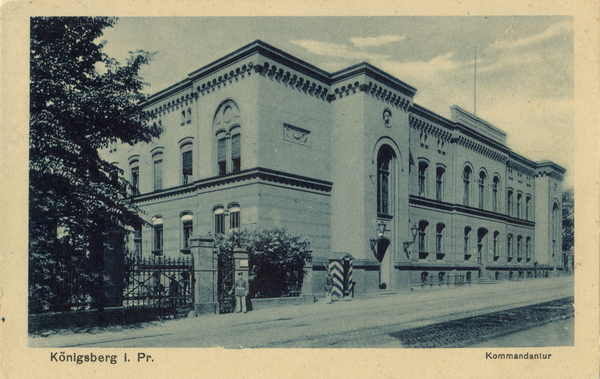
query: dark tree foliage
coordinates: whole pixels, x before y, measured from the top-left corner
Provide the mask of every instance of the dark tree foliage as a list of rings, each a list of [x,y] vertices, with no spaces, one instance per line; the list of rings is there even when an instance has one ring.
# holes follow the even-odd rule
[[[280,297],[293,291],[299,291],[302,285],[305,260],[309,255],[310,241],[304,237],[287,233],[285,229],[265,229],[267,230],[243,231],[235,231],[226,235],[218,234],[215,238],[219,259],[219,264],[224,268],[231,268],[233,250],[239,245],[249,253],[249,271],[255,275],[249,279],[250,297]],[[219,290],[230,291],[234,279],[223,278],[222,282],[223,288]]]
[[[131,53],[126,65],[122,65],[102,52],[104,42],[97,41],[105,29],[114,25],[117,19],[102,17],[38,17],[30,19],[30,150],[29,231],[30,309],[38,311],[51,305],[100,296],[90,292],[85,288],[98,288],[99,274],[102,270],[103,234],[108,230],[118,230],[140,222],[131,203],[126,200],[127,182],[118,176],[117,169],[100,157],[98,150],[116,139],[132,145],[141,141],[147,142],[160,135],[161,129],[146,125],[146,118],[138,104],[145,98],[141,91],[144,85],[138,73],[141,67],[149,63],[152,54],[142,51]]]
[[[562,231],[563,241],[562,248],[565,252],[570,250],[574,245],[574,192],[573,188],[563,192],[562,203]]]

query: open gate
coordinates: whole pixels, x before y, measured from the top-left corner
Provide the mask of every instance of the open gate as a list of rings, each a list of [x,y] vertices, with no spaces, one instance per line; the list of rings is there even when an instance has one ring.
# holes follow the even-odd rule
[[[220,314],[233,312],[235,303],[233,295],[228,292],[233,288],[235,277],[234,279],[235,271],[235,262],[233,256],[226,256],[223,254],[219,255],[218,264],[218,290],[219,312]]]

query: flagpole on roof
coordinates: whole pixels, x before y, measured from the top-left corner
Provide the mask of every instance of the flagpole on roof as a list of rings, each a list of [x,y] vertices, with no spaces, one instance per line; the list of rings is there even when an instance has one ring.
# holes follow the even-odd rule
[[[476,45],[474,48],[474,111],[473,113],[475,117],[476,115]]]

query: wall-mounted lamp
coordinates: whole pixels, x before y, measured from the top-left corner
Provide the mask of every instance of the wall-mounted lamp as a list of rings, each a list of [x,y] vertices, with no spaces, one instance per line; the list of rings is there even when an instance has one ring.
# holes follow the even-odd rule
[[[411,227],[411,231],[413,239],[412,241],[408,242],[403,242],[403,245],[404,251],[407,257],[407,259],[410,259],[410,254],[408,251],[408,247],[414,243],[416,239],[417,234],[419,230],[419,229],[416,224],[417,223],[413,223],[413,226]]]
[[[371,238],[370,241],[370,247],[374,254],[377,256],[377,252],[376,252],[375,248],[379,242],[383,237],[386,231],[388,231],[386,228],[386,224],[384,221],[380,220],[378,223],[377,232],[378,237],[376,238]]]

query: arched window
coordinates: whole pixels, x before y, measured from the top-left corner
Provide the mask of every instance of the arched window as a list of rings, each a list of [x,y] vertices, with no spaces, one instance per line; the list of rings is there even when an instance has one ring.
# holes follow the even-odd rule
[[[493,235],[493,255],[496,261],[499,255],[498,240],[499,236],[499,232],[497,231],[495,231]]]
[[[470,167],[466,166],[464,169],[463,174],[463,189],[464,187],[463,194],[463,205],[468,206],[470,205],[470,192],[471,174],[472,172]]]
[[[521,246],[522,236],[520,235],[518,236],[517,237],[517,257],[518,259],[522,258],[521,253]]]
[[[135,160],[131,161],[130,165],[131,185],[131,190],[133,195],[139,195],[140,192],[139,187],[140,182],[139,181],[139,160]]]
[[[379,150],[377,158],[377,210],[378,214],[389,215],[391,214],[390,203],[390,187],[391,167],[392,161],[395,155],[392,149],[389,145],[383,145]]]
[[[421,281],[424,285],[427,281],[428,275],[428,272],[422,272],[421,275]]]
[[[135,255],[139,260],[142,256],[142,229],[141,225],[137,227],[136,227],[134,231],[134,236],[133,240],[134,240]]]
[[[530,213],[531,197],[530,195],[526,195],[525,206],[525,218],[526,220],[530,220]]]
[[[507,208],[506,212],[508,216],[512,216],[513,212],[512,212],[513,194],[513,192],[510,188],[507,193]]]
[[[426,197],[426,192],[427,172],[428,164],[425,162],[421,161],[420,163],[419,161],[418,178],[418,196],[422,197]]]
[[[487,229],[483,228],[479,228],[477,234],[477,258],[478,264],[484,263],[483,262],[483,255],[485,250],[487,250],[487,233],[488,233]]]
[[[470,244],[469,237],[471,229],[471,227],[467,226],[464,230],[464,254],[465,260],[468,260],[470,257]]]
[[[228,211],[229,209],[230,226],[230,230],[237,229],[241,228],[240,227],[240,209],[239,205],[235,204],[236,205],[230,205]]]
[[[525,250],[526,258],[527,260],[531,259],[531,255],[530,257],[531,251],[531,237],[526,237],[526,246]]]
[[[557,223],[559,219],[558,214],[558,204],[554,203],[552,211],[552,217],[551,221],[552,225],[551,224],[552,232],[552,257],[555,257],[557,252],[557,232],[558,228]]]
[[[437,167],[436,172],[436,200],[439,201],[443,201],[444,197],[443,186],[444,188],[443,183],[444,175],[445,171],[443,167]]]
[[[497,212],[498,212],[498,195],[499,179],[496,175],[493,180],[492,187],[492,211]]]
[[[436,226],[436,258],[439,259],[443,259],[444,253],[443,248],[444,250],[443,241],[443,231],[445,227],[446,226],[442,223],[438,223]]]
[[[234,101],[229,100],[220,105],[215,115],[213,122],[213,131],[215,129],[217,158],[217,165],[216,170],[218,175],[220,176],[241,171],[241,151],[242,139],[240,123],[240,113],[239,109]]]
[[[512,259],[512,234],[508,234],[507,237],[507,253],[509,261]]]
[[[153,167],[154,187],[154,191],[163,190],[163,156],[162,152],[157,152],[152,156],[153,160]]]
[[[439,272],[438,277],[440,283],[443,283],[444,281],[445,273],[443,272]]]
[[[156,216],[152,218],[153,234],[153,249],[152,253],[156,255],[162,255],[163,249],[163,220],[161,216]]]
[[[214,209],[214,228],[215,234],[224,234],[225,232],[225,209],[222,207],[218,207]]]
[[[188,212],[181,215],[181,237],[182,235],[181,244],[181,251],[184,252],[189,253],[190,249],[190,239],[193,235],[193,215]]]
[[[418,243],[419,253],[420,259],[425,259],[428,253],[426,235],[426,230],[428,225],[428,221],[421,221],[419,222]]]
[[[182,167],[181,176],[182,184],[185,185],[191,183],[193,180],[193,147],[192,143],[185,143],[181,148],[181,169]]]
[[[522,199],[522,195],[523,194],[519,193],[517,195],[517,212],[516,216],[517,218],[521,218],[522,212],[521,214]]]
[[[486,175],[484,171],[481,171],[479,175],[479,208],[484,210],[485,206],[485,195],[484,197],[485,191],[485,187]]]

